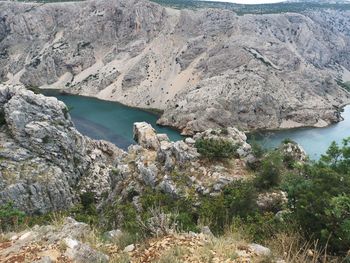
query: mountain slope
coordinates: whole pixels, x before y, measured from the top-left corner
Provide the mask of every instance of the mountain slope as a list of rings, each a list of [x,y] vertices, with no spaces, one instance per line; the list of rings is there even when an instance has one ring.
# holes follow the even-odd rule
[[[350,11],[330,10],[305,12],[301,14],[292,13],[238,16],[230,10],[214,9],[176,10],[145,1],[107,0],[69,3],[39,4],[0,2],[0,81],[49,88],[60,88],[72,93],[87,95],[120,102],[131,106],[163,109],[164,113],[158,123],[175,127],[188,134],[219,126],[236,126],[246,129],[269,129],[305,126],[324,126],[340,120],[339,107],[350,101],[350,94],[338,85],[337,81],[350,70]]]

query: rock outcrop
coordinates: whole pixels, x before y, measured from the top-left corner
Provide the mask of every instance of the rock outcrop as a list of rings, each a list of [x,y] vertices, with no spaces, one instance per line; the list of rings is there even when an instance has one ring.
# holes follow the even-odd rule
[[[163,193],[176,199],[181,198],[189,198],[189,200],[198,200],[204,196],[215,196],[221,193],[222,189],[233,182],[249,178],[249,173],[246,160],[252,153],[250,145],[246,143],[246,137],[243,133],[234,128],[208,130],[202,133],[197,134],[192,138],[187,138],[182,141],[172,142],[168,139],[166,135],[156,134],[151,126],[146,123],[138,123],[134,125],[134,133],[136,140],[140,145],[133,145],[129,147],[128,152],[115,169],[113,190],[105,201],[101,204],[100,208],[114,206],[117,204],[122,204],[127,200],[131,200],[134,207],[141,213],[142,207],[139,202],[147,194],[149,189],[153,192]],[[198,152],[195,144],[197,139],[209,139],[214,138],[221,140],[225,140],[233,144],[238,146],[236,157],[230,158],[223,160],[213,160],[209,161],[203,158]],[[118,216],[115,216],[115,227],[120,227]]]
[[[42,226],[36,226],[23,232],[0,234],[0,262],[20,262],[49,263],[53,262],[64,263],[73,262],[77,263],[136,262],[148,263],[162,261],[169,262],[169,254],[172,253],[171,259],[186,263],[193,262],[203,262],[203,255],[210,255],[210,258],[215,262],[257,262],[272,256],[270,249],[258,244],[250,244],[235,236],[227,236],[217,238],[212,235],[209,228],[204,232],[198,234],[194,233],[177,233],[166,235],[161,235],[156,238],[148,239],[140,241],[140,243],[130,244],[125,247],[117,242],[100,240],[96,237],[96,233],[85,224],[76,221],[71,218],[63,218],[61,224]],[[181,251],[181,253],[175,253],[172,251]],[[232,258],[234,254],[234,261]]]
[[[3,243],[0,247],[0,261],[3,262],[49,262],[70,262],[83,263],[87,262],[92,263],[98,263],[109,262],[109,257],[91,247],[91,246],[80,241],[90,235],[92,231],[89,225],[75,221],[74,219],[68,217],[63,219],[62,223],[58,225],[36,226],[31,229],[18,233],[8,233],[7,235],[8,241]]]
[[[339,107],[350,102],[350,94],[336,83],[350,68],[350,12],[338,10],[306,11],[302,13],[289,13],[239,16],[232,11],[219,9],[178,10],[167,8],[145,0],[112,0],[102,1],[89,1],[45,4],[35,3],[0,2],[0,82],[19,83],[29,86],[63,89],[68,92],[92,96],[121,102],[128,105],[146,108],[157,108],[165,111],[158,123],[175,127],[190,135],[209,128],[228,127],[239,127],[245,130],[314,126],[321,127],[340,120]]]
[[[73,125],[66,105],[55,98],[35,94],[22,86],[0,85],[0,114],[3,118],[0,127],[0,205],[12,202],[15,207],[30,214],[41,214],[56,210],[64,210],[75,204],[83,193],[92,193],[99,206],[111,201],[129,199],[131,191],[137,205],[137,199],[148,188],[161,191],[175,197],[184,197],[190,195],[214,195],[220,193],[221,189],[232,182],[247,177],[246,163],[252,156],[251,148],[244,133],[234,128],[207,130],[183,141],[171,142],[166,134],[157,134],[151,126],[144,122],[134,124],[134,137],[138,145],[131,145],[126,153],[106,141],[96,141],[80,134]],[[195,144],[198,139],[225,140],[233,145],[237,145],[237,157],[224,161],[217,160],[210,162],[204,161],[198,152]]]
[[[74,127],[65,104],[52,97],[46,97],[42,95],[37,95],[21,86],[10,86],[0,85],[0,114],[3,118],[0,129],[0,205],[9,202],[13,202],[14,206],[31,214],[48,212],[54,210],[60,210],[68,208],[78,199],[80,194],[86,192],[93,192],[98,200],[103,194],[111,190],[110,173],[112,168],[124,152],[110,143],[102,141],[95,141],[80,134]]]

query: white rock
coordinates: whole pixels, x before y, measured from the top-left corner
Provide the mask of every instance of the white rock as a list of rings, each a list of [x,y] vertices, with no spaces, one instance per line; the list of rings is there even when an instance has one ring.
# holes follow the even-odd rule
[[[250,250],[254,253],[259,256],[269,256],[271,254],[271,250],[270,249],[258,244],[253,243],[253,244],[248,245]]]
[[[195,141],[196,142],[193,138],[189,137],[185,139],[185,143],[193,145],[194,143],[195,145]]]
[[[79,242],[77,240],[69,238],[65,238],[63,241],[68,248],[72,249],[77,246],[78,246]]]
[[[20,237],[19,240],[23,240],[26,239],[34,233],[32,231],[28,231],[30,232],[27,232]]]
[[[135,245],[133,244],[126,246],[123,251],[123,252],[127,253],[131,252],[135,250]]]

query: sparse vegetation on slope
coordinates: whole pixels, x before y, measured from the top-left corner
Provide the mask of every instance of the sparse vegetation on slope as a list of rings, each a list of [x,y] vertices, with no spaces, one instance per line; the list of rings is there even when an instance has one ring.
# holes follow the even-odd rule
[[[299,13],[310,10],[330,9],[339,10],[350,10],[350,4],[344,3],[329,3],[309,2],[287,3],[263,4],[249,5],[229,3],[229,2],[202,1],[192,0],[151,0],[151,1],[167,6],[180,9],[188,8],[186,9],[209,8],[215,8],[226,9],[231,10],[241,15],[248,14],[263,14],[284,13],[288,12]]]

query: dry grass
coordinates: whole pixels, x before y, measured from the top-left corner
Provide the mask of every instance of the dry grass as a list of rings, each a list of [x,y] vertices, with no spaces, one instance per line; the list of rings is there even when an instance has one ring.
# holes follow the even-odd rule
[[[212,262],[232,262],[239,258],[238,250],[247,250],[247,244],[242,238],[241,234],[230,230],[226,232],[223,236],[210,238],[204,245],[204,246],[194,251],[191,257],[197,262],[209,263]]]
[[[175,247],[170,249],[163,254],[155,263],[180,263],[184,262],[183,259],[184,256],[189,252],[188,248],[181,246],[175,246]]]
[[[116,254],[111,257],[110,256],[110,261],[108,262],[113,263],[130,263],[131,261],[130,256],[126,253],[118,253],[120,254]]]
[[[268,247],[270,247],[274,253],[277,259],[278,258],[285,260],[286,263],[306,263],[304,262],[313,263],[320,263],[341,262],[336,258],[331,258],[327,256],[327,252],[326,248],[321,250],[318,247],[317,242],[312,242],[304,240],[299,233],[295,233],[282,233],[278,234],[272,239],[268,243]]]
[[[9,236],[2,233],[0,233],[0,243],[1,243],[9,241]]]
[[[176,222],[173,221],[172,218],[177,218],[178,214],[167,214],[163,211],[161,207],[153,207],[149,209],[149,211],[151,216],[150,217],[147,221],[144,221],[140,219],[138,219],[138,223],[140,227],[145,233],[149,233],[153,236],[159,237],[174,234],[177,232],[177,227]]]
[[[56,212],[51,215],[50,216],[50,225],[52,225],[56,227],[57,228],[59,228],[63,226],[64,224],[65,218],[68,216],[63,213],[57,212]]]

